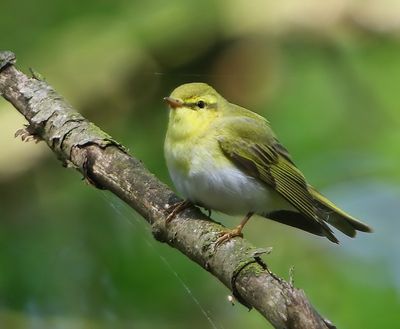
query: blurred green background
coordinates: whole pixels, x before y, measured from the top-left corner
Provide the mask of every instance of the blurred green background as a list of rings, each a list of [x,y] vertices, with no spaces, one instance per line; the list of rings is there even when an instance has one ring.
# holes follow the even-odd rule
[[[163,156],[163,142],[167,121],[167,110],[161,99],[178,85],[187,82],[201,81],[210,83],[228,99],[266,116],[281,140],[310,181],[340,206],[374,227],[375,234],[360,234],[355,241],[339,234],[341,246],[297,230],[259,218],[252,220],[245,230],[246,237],[260,247],[273,246],[274,252],[264,258],[276,273],[287,279],[290,266],[295,266],[295,285],[304,289],[316,308],[341,328],[394,328],[400,321],[400,222],[398,218],[400,184],[400,2],[387,0],[309,0],[159,1],[89,0],[83,1],[15,0],[1,3],[0,48],[16,52],[19,67],[26,72],[32,67],[44,75],[49,82],[88,118],[125,145],[163,181],[170,184]],[[215,279],[176,251],[153,240],[146,223],[123,203],[106,192],[96,190],[82,182],[77,172],[64,169],[44,144],[23,143],[12,136],[26,122],[8,102],[0,100],[0,328],[254,328],[269,327],[258,313],[226,301],[230,292]],[[241,219],[214,214],[215,218],[232,227]]]

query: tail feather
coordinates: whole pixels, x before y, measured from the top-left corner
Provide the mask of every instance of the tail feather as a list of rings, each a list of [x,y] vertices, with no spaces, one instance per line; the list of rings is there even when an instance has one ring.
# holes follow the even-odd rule
[[[351,216],[340,209],[311,186],[308,186],[308,190],[315,202],[315,218],[312,218],[300,212],[291,210],[280,210],[262,214],[262,216],[287,225],[298,228],[313,234],[326,237],[331,241],[335,243],[339,243],[338,239],[335,236],[330,228],[326,223],[331,225],[345,234],[350,237],[355,237],[357,231],[368,232],[372,232],[372,228]]]
[[[309,191],[317,203],[319,208],[325,211],[327,214],[326,218],[324,218],[325,221],[348,236],[353,237],[356,235],[356,231],[369,232],[373,232],[372,228],[351,216],[339,208],[316,190],[312,186],[308,186]]]
[[[320,222],[310,218],[300,212],[288,210],[281,210],[268,213],[261,215],[267,218],[281,223],[287,225],[298,228],[313,234],[321,236],[325,236],[331,241],[335,243],[339,243],[338,239],[334,235],[332,231],[324,222]]]

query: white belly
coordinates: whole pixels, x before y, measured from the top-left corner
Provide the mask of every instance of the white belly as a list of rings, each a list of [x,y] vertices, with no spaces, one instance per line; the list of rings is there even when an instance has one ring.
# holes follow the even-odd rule
[[[188,174],[184,174],[169,164],[169,169],[171,177],[179,193],[191,201],[208,209],[220,211],[227,214],[236,215],[242,215],[250,212],[254,212],[260,214],[282,209],[292,209],[288,202],[275,191],[271,188],[244,173],[228,161],[226,166],[220,167],[213,166],[211,161],[207,161],[207,157],[194,160]]]

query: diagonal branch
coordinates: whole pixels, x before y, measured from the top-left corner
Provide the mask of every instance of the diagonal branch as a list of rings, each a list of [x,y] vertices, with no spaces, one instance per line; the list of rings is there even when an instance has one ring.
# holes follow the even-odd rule
[[[261,260],[260,255],[268,251],[257,249],[244,239],[237,238],[215,248],[215,243],[223,229],[221,225],[210,220],[197,209],[193,207],[182,212],[167,226],[165,222],[167,215],[166,206],[179,200],[172,191],[145,168],[141,162],[127,153],[121,145],[82,116],[53,89],[36,74],[31,79],[14,67],[15,57],[13,53],[6,51],[0,53],[0,94],[25,116],[29,124],[23,134],[22,138],[33,137],[44,141],[65,165],[79,170],[90,183],[99,188],[109,190],[134,208],[152,226],[154,238],[177,249],[220,280],[227,287],[231,290],[240,302],[250,308],[254,307],[276,328],[296,328],[300,329],[327,328],[335,328],[329,321],[322,318],[311,305],[303,291],[295,288],[289,283],[273,274]]]

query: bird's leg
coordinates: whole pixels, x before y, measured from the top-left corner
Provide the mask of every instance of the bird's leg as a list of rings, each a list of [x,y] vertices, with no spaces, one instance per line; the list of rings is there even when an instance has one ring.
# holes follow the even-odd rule
[[[180,201],[168,207],[168,211],[170,212],[166,219],[166,224],[167,224],[172,220],[173,220],[178,213],[186,209],[191,206],[192,206],[192,203],[188,200],[182,200],[184,201]]]
[[[243,219],[238,226],[233,229],[228,229],[221,232],[221,235],[216,242],[216,246],[218,246],[227,241],[228,241],[234,237],[238,236],[242,237],[243,236],[242,231],[245,225],[254,213],[253,212],[249,212]]]

